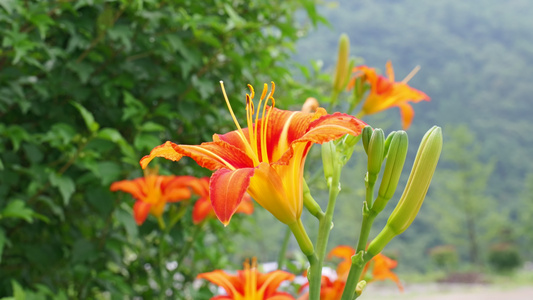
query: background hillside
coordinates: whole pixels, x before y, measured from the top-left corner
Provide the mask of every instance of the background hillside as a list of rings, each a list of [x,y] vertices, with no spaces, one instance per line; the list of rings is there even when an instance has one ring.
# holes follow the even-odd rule
[[[399,81],[417,65],[422,67],[420,72],[410,81],[410,85],[427,93],[433,100],[413,105],[416,114],[409,132],[411,161],[423,133],[434,124],[444,127],[445,149],[426,202],[413,226],[386,248],[393,256],[399,257],[402,269],[426,270],[431,267],[428,254],[432,247],[447,244],[454,244],[462,261],[480,265],[486,262],[488,249],[496,243],[519,243],[523,256],[532,260],[530,232],[532,215],[531,176],[532,165],[530,150],[533,143],[532,127],[533,73],[533,5],[530,1],[432,1],[404,0],[350,1],[326,2],[320,11],[330,22],[330,26],[321,26],[298,42],[294,57],[297,62],[307,65],[316,60],[323,61],[323,70],[333,72],[339,35],[345,32],[350,38],[352,55],[360,58],[362,63],[384,71],[386,61],[391,60]],[[360,215],[364,171],[362,167],[355,165],[344,170],[343,188],[336,217]],[[332,234],[332,244],[352,244],[360,221],[352,218],[336,224]],[[390,131],[401,127],[399,112],[394,108],[379,116],[364,118],[369,124]],[[404,184],[410,167],[407,163],[403,180]],[[382,217],[377,224],[384,224],[386,217]],[[373,227],[376,233],[382,228],[378,225]],[[272,222],[267,215],[264,222]]]

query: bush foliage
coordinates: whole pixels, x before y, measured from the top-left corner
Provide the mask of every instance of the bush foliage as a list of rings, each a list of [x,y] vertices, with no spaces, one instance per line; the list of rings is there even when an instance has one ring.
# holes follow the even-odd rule
[[[131,215],[131,197],[121,197],[108,191],[112,181],[142,176],[138,160],[161,141],[170,140],[185,144],[197,144],[210,138],[212,133],[233,128],[217,85],[219,80],[225,80],[228,94],[242,96],[247,83],[259,84],[274,79],[280,86],[292,80],[286,65],[293,45],[309,21],[319,22],[313,1],[222,1],[146,1],[140,0],[102,1],[0,1],[0,145],[0,295],[18,294],[52,296],[59,299],[120,298],[124,295],[140,295],[147,299],[163,294],[200,299],[211,294],[204,288],[196,294],[175,293],[185,289],[198,272],[228,265],[227,253],[232,247],[227,235],[238,230],[238,220],[222,235],[220,223],[212,222],[206,231],[202,231],[193,256],[179,268],[185,278],[178,278],[165,291],[154,285],[155,277],[169,281],[176,271],[174,267],[161,268],[161,274],[157,274],[158,255],[165,255],[170,262],[176,259],[176,249],[189,237],[185,230],[174,230],[167,235],[165,244],[154,233],[157,223],[152,221],[138,228]],[[195,166],[185,159],[179,167],[162,173],[191,174]],[[190,217],[186,217],[176,226],[191,227]],[[294,18],[298,10],[306,11],[308,18]],[[237,109],[238,116],[244,114],[244,109]]]

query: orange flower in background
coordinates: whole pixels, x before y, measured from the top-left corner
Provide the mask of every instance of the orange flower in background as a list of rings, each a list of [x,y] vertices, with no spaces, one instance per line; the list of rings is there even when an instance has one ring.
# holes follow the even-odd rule
[[[400,82],[395,82],[394,71],[391,63],[389,60],[386,65],[386,71],[388,78],[377,74],[375,69],[364,66],[358,66],[353,69],[355,75],[350,81],[348,85],[348,91],[354,87],[356,79],[361,78],[370,85],[370,91],[368,96],[362,107],[361,114],[366,115],[373,114],[390,108],[394,106],[399,107],[401,113],[403,129],[407,129],[410,125],[414,116],[414,111],[409,102],[419,102],[423,100],[428,101],[431,99],[424,93],[407,85],[407,83],[418,70],[417,66],[405,79]]]
[[[204,177],[193,183],[191,187],[196,194],[200,196],[200,197],[196,202],[193,208],[192,216],[194,224],[198,224],[208,217],[215,217],[215,213],[213,209],[209,195],[209,177]],[[236,209],[236,213],[252,214],[254,209],[253,204],[249,195],[245,193],[242,200],[240,204]]]
[[[217,296],[210,299],[214,300],[295,300],[290,294],[282,292],[277,292],[279,285],[284,281],[294,279],[294,275],[284,271],[278,270],[263,274],[257,271],[257,266],[256,259],[253,258],[251,267],[248,261],[244,262],[244,271],[238,271],[236,275],[230,275],[221,270],[199,274],[197,278],[209,280],[211,282],[222,287],[226,291],[227,295],[223,296]]]
[[[253,103],[254,89],[249,85],[251,95],[246,94],[246,115],[248,128],[242,128],[236,119],[228,99],[224,91],[225,99],[236,126],[237,130],[222,135],[214,134],[212,142],[207,142],[200,145],[179,145],[169,141],[153,149],[150,154],[142,158],[140,164],[144,169],[154,157],[163,157],[177,162],[184,156],[191,157],[201,166],[215,171],[210,180],[210,196],[214,211],[220,221],[227,225],[243,199],[243,195],[247,192],[262,206],[282,222],[289,225],[295,223],[299,220],[303,207],[303,194],[302,190],[303,170],[306,156],[312,144],[326,142],[337,139],[346,134],[359,135],[365,123],[350,115],[338,113],[328,115],[323,108],[319,108],[313,113],[280,110],[274,108],[275,102],[273,96],[275,86],[272,82],[272,91],[267,95],[268,87],[265,85],[256,110]],[[273,106],[268,106],[269,100]]]
[[[146,169],[144,177],[138,178],[131,180],[126,180],[115,182],[110,186],[110,191],[123,191],[129,193],[137,200],[134,205],[134,219],[139,226],[145,221],[149,213],[160,219],[162,215],[167,202],[177,202],[191,197],[191,191],[189,187],[189,183],[196,178],[191,176],[160,176],[157,169]]]
[[[345,280],[337,279],[332,281],[328,276],[322,276],[321,281],[320,300],[340,300],[346,284]],[[296,300],[309,300],[309,295],[307,291],[306,293],[301,296]],[[300,287],[299,293],[300,292],[305,289],[304,288],[308,287],[309,283],[306,283]]]
[[[391,271],[393,269],[397,267],[397,262],[380,253],[375,256],[366,264],[361,276],[361,280],[365,278],[365,274],[371,269],[371,275],[369,280],[367,280],[369,283],[373,281],[390,279],[396,283],[400,291],[403,291],[403,287],[397,275]],[[351,258],[355,253],[355,249],[348,246],[336,246],[328,255],[329,258],[336,257],[343,259],[337,266],[337,276],[344,281],[346,281],[351,264]]]

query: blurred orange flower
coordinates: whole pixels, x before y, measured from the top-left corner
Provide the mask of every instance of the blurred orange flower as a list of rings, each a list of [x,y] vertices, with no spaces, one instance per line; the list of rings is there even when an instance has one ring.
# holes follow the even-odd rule
[[[244,271],[238,271],[236,275],[230,275],[221,270],[199,274],[197,278],[206,279],[213,283],[222,287],[226,291],[227,295],[213,297],[211,300],[295,300],[290,294],[282,292],[277,292],[279,285],[284,281],[294,279],[294,275],[284,271],[278,270],[263,274],[257,271],[257,264],[254,257],[251,267],[248,261],[244,262]]]
[[[144,177],[138,178],[131,180],[125,180],[114,182],[110,187],[110,191],[121,191],[129,193],[137,200],[134,205],[134,219],[139,226],[145,221],[149,213],[160,219],[167,202],[177,202],[191,197],[191,191],[189,187],[190,182],[197,178],[190,176],[164,176],[158,175],[158,169],[146,169]]]
[[[399,107],[401,113],[403,129],[407,129],[410,125],[414,116],[414,111],[409,102],[429,101],[431,99],[424,93],[407,85],[407,83],[418,70],[417,66],[405,79],[400,82],[395,82],[394,71],[391,63],[389,60],[386,65],[386,71],[388,78],[377,74],[375,69],[367,66],[358,66],[353,69],[354,76],[350,81],[348,85],[348,90],[351,90],[355,85],[356,80],[360,78],[365,82],[370,85],[370,91],[368,96],[362,107],[361,114],[366,115],[373,114],[390,108],[394,106]]]
[[[144,169],[154,157],[163,157],[176,162],[185,156],[191,157],[201,166],[215,171],[210,180],[210,196],[214,211],[220,221],[227,226],[246,192],[279,220],[287,225],[296,224],[300,219],[303,207],[303,170],[306,157],[312,144],[325,142],[337,139],[347,134],[358,135],[366,124],[352,116],[339,113],[328,115],[323,108],[318,108],[315,113],[307,113],[274,109],[275,102],[273,96],[275,84],[267,95],[268,88],[266,83],[256,109],[253,102],[254,89],[249,85],[251,95],[246,95],[247,128],[242,129],[235,116],[225,93],[225,99],[236,126],[237,130],[222,135],[214,134],[212,142],[207,142],[200,145],[179,145],[168,141],[162,145],[156,147],[139,162]],[[272,106],[268,106],[269,100]]]
[[[397,262],[380,253],[373,257],[365,266],[361,275],[361,280],[365,278],[366,273],[371,269],[371,274],[369,279],[367,282],[390,279],[396,283],[400,291],[403,291],[403,287],[397,275],[391,271],[393,269],[397,267]],[[348,246],[341,245],[334,248],[328,255],[329,258],[334,257],[338,257],[343,260],[337,265],[337,275],[341,280],[346,281],[351,264],[351,258],[355,253],[355,249]]]
[[[208,217],[216,217],[211,202],[209,195],[209,177],[203,177],[196,181],[192,182],[190,186],[193,190],[200,198],[196,202],[193,208],[192,216],[194,224],[198,224]],[[237,208],[236,213],[252,214],[254,209],[252,200],[250,196],[245,192],[242,201]]]

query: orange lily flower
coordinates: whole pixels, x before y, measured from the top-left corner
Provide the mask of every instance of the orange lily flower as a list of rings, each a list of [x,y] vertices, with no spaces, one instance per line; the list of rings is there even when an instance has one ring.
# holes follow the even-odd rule
[[[333,281],[327,276],[322,276],[321,281],[320,300],[340,300],[346,284],[345,280],[338,278]],[[307,292],[296,300],[309,300],[309,293]],[[308,282],[300,287],[299,293],[310,284]]]
[[[360,279],[364,279],[365,275],[370,268],[372,269],[371,274],[371,279],[367,282],[390,279],[396,283],[400,291],[403,291],[403,287],[397,275],[390,270],[395,269],[398,262],[380,253],[375,256],[366,264]],[[346,281],[351,265],[351,258],[355,253],[355,249],[348,246],[337,246],[329,253],[328,257],[338,257],[344,259],[337,265],[337,276],[344,281]]]
[[[249,85],[251,95],[246,95],[247,128],[241,128],[234,114],[224,90],[224,97],[235,123],[237,130],[222,135],[214,134],[212,142],[207,142],[200,145],[179,145],[169,141],[153,149],[150,154],[142,158],[140,164],[144,169],[154,157],[163,157],[170,160],[178,161],[184,156],[189,156],[201,166],[215,171],[210,180],[210,196],[214,211],[220,221],[227,225],[241,202],[245,192],[249,193],[257,202],[282,222],[288,225],[295,224],[300,218],[303,207],[303,169],[306,156],[312,144],[325,142],[337,139],[346,134],[359,135],[365,123],[350,115],[338,113],[328,115],[323,108],[318,108],[315,113],[293,112],[274,108],[275,102],[273,97],[275,86],[273,82],[271,92],[267,95],[267,85],[265,84],[256,112],[253,105],[254,89]],[[269,100],[272,105],[268,106]]]
[[[254,257],[251,267],[248,261],[244,262],[244,271],[238,271],[236,275],[230,275],[221,270],[199,274],[197,278],[205,279],[224,288],[227,294],[224,296],[217,296],[210,299],[212,300],[295,300],[290,294],[276,291],[281,283],[286,280],[294,280],[294,275],[284,271],[278,270],[263,274],[257,271],[257,264]]]
[[[409,102],[419,102],[423,100],[428,101],[431,99],[424,93],[407,85],[407,83],[414,75],[418,71],[419,67],[415,68],[405,79],[400,82],[395,82],[394,71],[391,63],[389,60],[386,65],[386,71],[388,78],[377,74],[375,69],[364,66],[358,66],[353,69],[355,75],[350,81],[348,85],[348,90],[354,87],[356,78],[362,77],[364,81],[370,85],[370,92],[366,100],[363,105],[361,113],[364,115],[373,114],[390,108],[394,106],[399,107],[401,113],[403,129],[407,129],[410,125],[414,116],[414,111]]]
[[[213,209],[209,195],[209,177],[204,177],[190,185],[195,193],[199,195],[200,197],[196,202],[193,208],[192,216],[194,224],[198,224],[208,217],[215,217],[215,213]],[[236,213],[252,214],[254,209],[253,204],[249,195],[245,192],[243,199],[240,204],[237,208]]]
[[[110,187],[111,192],[120,190],[129,193],[137,200],[134,205],[134,219],[139,226],[145,221],[149,213],[160,219],[162,215],[167,202],[177,202],[191,197],[191,192],[188,186],[190,181],[195,178],[191,176],[160,176],[157,169],[146,169],[144,177],[138,178],[131,180],[125,180],[114,182]]]

